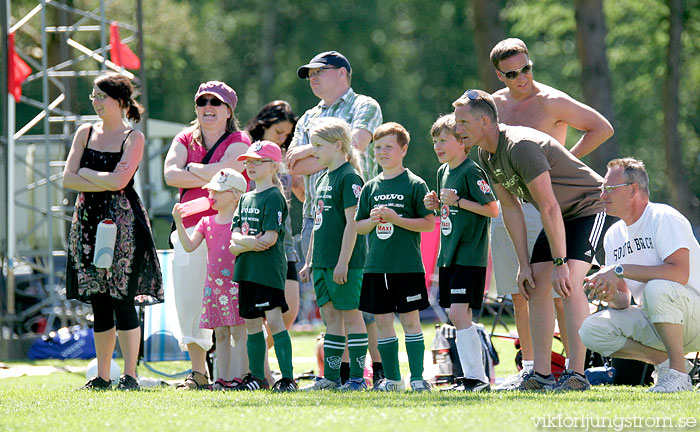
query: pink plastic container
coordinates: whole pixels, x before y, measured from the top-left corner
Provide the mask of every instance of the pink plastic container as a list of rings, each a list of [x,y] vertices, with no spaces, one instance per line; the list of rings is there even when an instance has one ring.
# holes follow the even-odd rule
[[[209,210],[211,206],[211,203],[208,197],[201,197],[196,199],[179,204],[182,211],[181,215],[183,218],[189,216]]]

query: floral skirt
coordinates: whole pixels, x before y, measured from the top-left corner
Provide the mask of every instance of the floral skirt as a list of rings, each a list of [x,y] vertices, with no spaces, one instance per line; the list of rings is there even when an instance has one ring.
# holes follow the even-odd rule
[[[114,192],[80,193],[77,198],[68,241],[68,255],[66,277],[66,296],[88,302],[91,296],[100,293],[107,293],[117,300],[132,299],[137,296],[142,296],[139,302],[158,303],[163,301],[163,288],[162,275],[148,218],[139,197],[132,188]],[[99,222],[107,218],[112,219],[118,228],[112,267],[107,269],[94,267],[93,262],[96,229]]]

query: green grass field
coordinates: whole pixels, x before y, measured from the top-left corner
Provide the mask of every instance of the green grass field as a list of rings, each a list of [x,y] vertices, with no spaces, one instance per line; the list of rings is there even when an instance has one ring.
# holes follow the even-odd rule
[[[590,392],[561,394],[508,393],[462,394],[433,392],[429,394],[378,394],[367,392],[351,394],[319,393],[273,394],[269,392],[181,392],[169,386],[148,388],[133,393],[75,391],[85,380],[83,369],[88,361],[42,361],[30,363],[34,365],[65,367],[66,371],[44,376],[28,376],[0,379],[0,431],[107,430],[144,431],[222,431],[226,430],[304,432],[320,430],[342,431],[468,431],[477,430],[522,431],[547,429],[576,430],[697,430],[700,419],[700,393],[662,395],[649,394],[639,387],[594,387]],[[513,344],[511,340],[493,338],[502,362],[496,369],[497,376],[503,377],[515,372]],[[313,357],[316,332],[293,334],[294,355],[298,357]],[[173,373],[187,368],[185,362],[155,363],[160,370]],[[428,325],[425,329],[426,347],[430,346],[435,331]],[[308,363],[294,363],[297,373],[316,366]],[[158,377],[141,366],[138,371],[142,377]],[[402,364],[402,372],[408,372],[408,364]],[[7,363],[12,367],[21,363]]]

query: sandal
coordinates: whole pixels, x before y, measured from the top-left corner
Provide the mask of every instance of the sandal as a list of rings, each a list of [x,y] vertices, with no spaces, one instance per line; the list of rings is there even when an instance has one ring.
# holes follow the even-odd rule
[[[222,390],[226,391],[228,390],[232,390],[239,386],[243,381],[239,378],[234,378],[230,381],[227,381],[221,378],[218,378],[211,388],[214,390]]]
[[[179,384],[176,388],[180,390],[203,390],[211,388],[207,376],[199,372],[194,371],[188,374],[183,383]]]

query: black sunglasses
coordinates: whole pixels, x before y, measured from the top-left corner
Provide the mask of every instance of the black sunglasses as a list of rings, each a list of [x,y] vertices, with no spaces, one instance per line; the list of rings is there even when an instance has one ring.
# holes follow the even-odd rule
[[[203,107],[207,105],[208,103],[212,106],[217,107],[215,106],[219,106],[223,103],[220,99],[216,98],[207,98],[201,97],[196,100],[196,105],[199,107]]]
[[[528,64],[519,69],[514,70],[506,72],[502,71],[499,69],[497,69],[500,73],[504,75],[506,79],[512,80],[518,77],[519,74],[526,74],[530,72],[533,66],[533,63],[529,60]]]
[[[486,100],[476,91],[477,90],[472,89],[471,90],[467,90],[463,95],[463,96],[467,96],[468,99],[473,102],[478,102],[486,104],[490,108],[494,115],[497,120],[498,116],[494,107]]]

